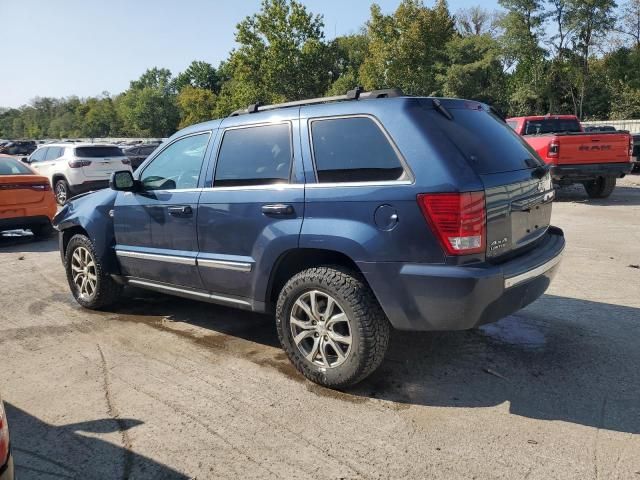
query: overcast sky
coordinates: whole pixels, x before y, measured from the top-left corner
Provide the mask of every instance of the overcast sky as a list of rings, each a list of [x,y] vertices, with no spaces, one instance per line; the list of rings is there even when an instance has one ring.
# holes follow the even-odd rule
[[[167,67],[175,74],[182,70],[193,60],[204,60],[217,66],[234,46],[235,25],[246,16],[259,10],[261,0],[181,0],[0,0],[0,62],[0,107],[16,107],[27,103],[36,96],[62,97],[72,95],[83,97],[97,95],[104,91],[116,94],[128,88],[129,81],[138,78],[148,67]],[[368,18],[371,1],[359,0],[303,0],[310,11],[324,15],[326,37],[357,32]],[[450,0],[449,6],[452,12],[478,3],[471,0]],[[391,12],[397,7],[399,0],[377,0],[384,12]],[[496,8],[496,0],[489,0],[482,5],[490,9]],[[426,0],[427,5],[433,5],[433,0]]]

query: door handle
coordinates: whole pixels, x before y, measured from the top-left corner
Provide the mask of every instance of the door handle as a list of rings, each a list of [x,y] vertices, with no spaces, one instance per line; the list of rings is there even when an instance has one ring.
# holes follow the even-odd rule
[[[192,208],[189,206],[170,206],[172,207],[168,207],[168,211],[169,215],[179,217],[183,217],[190,216],[194,213],[193,212]]]
[[[282,216],[287,215],[292,215],[295,211],[293,206],[289,204],[267,204],[262,206],[262,212],[266,215]]]

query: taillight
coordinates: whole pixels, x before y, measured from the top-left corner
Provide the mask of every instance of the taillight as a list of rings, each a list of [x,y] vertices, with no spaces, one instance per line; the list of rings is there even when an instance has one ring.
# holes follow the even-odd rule
[[[89,166],[91,165],[91,161],[87,160],[72,160],[68,162],[69,167],[74,168],[79,168]]]
[[[52,189],[48,182],[46,183],[31,184],[27,183],[4,184],[0,184],[0,190],[10,190],[29,189],[39,191],[48,191]]]
[[[560,145],[556,142],[558,141],[553,141],[549,144],[548,149],[547,157],[558,157],[559,153]]]
[[[484,192],[465,192],[460,193],[420,194],[416,197],[420,207],[426,219],[448,255],[463,255],[484,252],[486,241],[486,212]]]
[[[0,401],[0,466],[4,466],[8,459],[9,449],[9,434],[5,411],[3,405],[1,398]]]
[[[127,165],[131,165],[131,161],[128,159],[123,159],[121,160],[122,164]]]

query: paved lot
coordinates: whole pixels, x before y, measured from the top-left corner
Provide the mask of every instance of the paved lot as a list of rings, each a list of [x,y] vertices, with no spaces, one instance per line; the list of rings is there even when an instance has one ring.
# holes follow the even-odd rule
[[[579,188],[563,191],[554,209],[553,222],[565,229],[569,246],[561,270],[549,293],[522,312],[477,331],[429,334],[395,334],[390,351],[380,370],[357,388],[341,393],[314,386],[296,373],[278,347],[272,318],[133,290],[119,308],[106,314],[79,309],[68,292],[55,241],[37,242],[12,236],[0,238],[0,389],[7,404],[18,474],[21,480],[59,478],[421,478],[640,479],[640,269],[629,266],[640,264],[640,175],[625,179],[610,199],[590,202]]]

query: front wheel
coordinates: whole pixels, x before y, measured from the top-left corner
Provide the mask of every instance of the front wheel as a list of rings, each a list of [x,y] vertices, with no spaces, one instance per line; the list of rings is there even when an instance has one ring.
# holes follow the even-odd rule
[[[90,239],[84,235],[78,233],[69,240],[65,255],[65,267],[68,283],[75,299],[81,306],[91,309],[100,309],[116,302],[122,291],[122,286],[115,282],[103,269]]]
[[[295,367],[309,380],[328,387],[341,388],[355,384],[371,374],[381,363],[388,347],[390,332],[389,322],[369,287],[357,273],[338,267],[317,267],[300,272],[287,282],[280,294],[276,310],[276,319],[279,338],[283,348]]]
[[[598,177],[594,180],[584,183],[585,190],[590,198],[606,198],[610,196],[614,189],[616,185],[616,177],[608,176]]]

